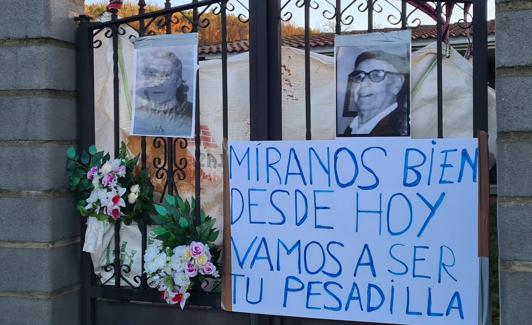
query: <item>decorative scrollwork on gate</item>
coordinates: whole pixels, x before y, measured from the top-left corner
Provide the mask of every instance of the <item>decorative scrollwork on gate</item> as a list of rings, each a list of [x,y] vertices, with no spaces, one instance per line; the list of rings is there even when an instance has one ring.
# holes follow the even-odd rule
[[[249,8],[240,0],[235,0],[239,5],[240,8],[244,10],[247,14],[241,13],[240,12],[237,16],[238,20],[243,23],[248,23],[249,21]],[[230,1],[228,1],[227,4],[227,11],[230,12],[235,12],[237,7]]]
[[[162,157],[156,156],[153,159],[153,166],[155,170],[154,176],[156,180],[164,180],[163,190],[163,194],[167,186],[168,182],[167,176],[168,176],[167,162],[168,160],[167,153],[168,155],[167,144],[166,139],[161,137],[155,137],[153,140],[153,148],[158,149],[162,149],[163,154]]]
[[[173,174],[174,180],[177,176],[177,180],[182,181],[186,179],[186,169],[188,165],[188,161],[186,157],[182,157],[174,160],[174,169]],[[188,140],[185,138],[177,138],[174,142],[174,153],[178,151],[177,149],[185,150],[188,146]],[[175,180],[173,184],[176,184]]]

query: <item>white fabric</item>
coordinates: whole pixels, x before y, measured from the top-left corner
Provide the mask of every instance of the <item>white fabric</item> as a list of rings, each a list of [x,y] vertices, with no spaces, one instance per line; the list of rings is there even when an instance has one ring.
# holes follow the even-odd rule
[[[394,103],[365,123],[359,125],[359,116],[355,117],[350,124],[350,127],[352,130],[351,134],[369,134],[382,119],[392,112],[398,107],[397,103]]]
[[[112,279],[114,273],[114,269],[106,271],[104,267],[114,263],[114,225],[106,221],[99,221],[93,217],[88,217],[87,226],[83,251],[91,254],[91,259],[94,266],[94,272],[101,283],[105,283],[108,285],[114,285],[116,280]],[[126,279],[121,281],[121,286],[129,286],[128,282],[134,286],[139,286],[140,282],[134,280],[141,276],[141,233],[136,223],[133,223],[129,225],[121,224],[120,231],[120,257],[121,265],[125,265],[130,267],[129,274],[122,268],[122,276]],[[152,227],[148,227],[148,234],[151,228]]]
[[[443,57],[443,136],[451,138],[472,137],[473,113],[473,73],[472,64],[451,47],[449,57]],[[436,63],[437,50],[435,42],[412,54],[412,62],[411,85],[412,89],[411,104],[411,134],[413,138],[437,138],[437,75]],[[488,86],[488,107],[484,108],[488,115],[488,128],[489,134],[488,143],[491,166],[496,160],[496,117],[495,90]]]
[[[101,256],[104,243],[103,238],[105,232],[107,227],[108,223],[100,222],[96,218],[90,217],[87,221],[87,227],[85,235],[85,239],[83,247],[83,251],[93,254],[93,256]]]

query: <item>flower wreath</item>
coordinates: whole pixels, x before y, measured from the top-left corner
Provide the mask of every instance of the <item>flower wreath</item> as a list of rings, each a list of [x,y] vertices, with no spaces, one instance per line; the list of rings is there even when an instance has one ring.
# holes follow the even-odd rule
[[[89,147],[88,152],[83,152],[80,156],[74,147],[70,147],[67,151],[67,169],[69,176],[71,190],[77,194],[77,208],[82,216],[94,217],[101,221],[107,220],[112,223],[122,221],[126,224],[131,224],[132,221],[143,222],[149,224],[151,220],[150,215],[153,211],[153,188],[146,170],[139,171],[136,167],[138,162],[138,156],[128,159],[126,145],[122,142],[117,159],[111,159],[109,154],[97,150],[93,144]]]
[[[152,288],[157,288],[161,293],[161,297],[169,304],[179,304],[183,309],[191,291],[198,291],[204,288],[204,284],[208,283],[208,279],[214,279],[219,278],[219,267],[217,263],[220,253],[219,249],[214,243],[220,232],[214,228],[215,220],[200,210],[200,217],[199,224],[195,225],[195,201],[193,197],[191,203],[184,201],[178,196],[165,195],[165,202],[161,205],[155,205],[156,214],[153,221],[158,225],[152,230],[153,241],[149,244],[144,257],[148,285]],[[215,283],[214,290],[219,289],[219,283]]]

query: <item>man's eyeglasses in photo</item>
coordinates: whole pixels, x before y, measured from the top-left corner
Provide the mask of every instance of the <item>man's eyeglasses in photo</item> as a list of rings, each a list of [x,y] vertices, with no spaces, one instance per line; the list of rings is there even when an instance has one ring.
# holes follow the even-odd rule
[[[369,72],[367,72],[359,70],[354,70],[348,77],[350,82],[358,83],[362,83],[366,77],[367,75],[369,78],[369,80],[375,83],[382,82],[388,74],[395,75],[400,75],[400,73],[382,70],[373,70]]]

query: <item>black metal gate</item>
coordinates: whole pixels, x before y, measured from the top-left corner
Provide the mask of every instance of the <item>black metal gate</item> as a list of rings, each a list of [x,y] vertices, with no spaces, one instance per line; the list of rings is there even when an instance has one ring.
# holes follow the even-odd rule
[[[146,3],[141,0],[138,4],[138,15],[122,18],[113,9],[111,21],[91,22],[89,17],[80,15],[77,36],[77,77],[80,149],[85,149],[95,141],[94,86],[94,65],[101,63],[92,61],[102,42],[94,39],[97,34],[103,35],[112,41],[113,61],[112,68],[113,74],[114,142],[116,155],[119,147],[119,71],[118,38],[125,33],[123,25],[135,23],[140,37],[161,30],[169,34],[173,32],[172,26],[184,21],[187,26],[179,32],[196,32],[212,23],[204,16],[209,12],[219,19],[222,71],[222,112],[223,138],[227,140],[229,131],[228,111],[227,58],[228,54],[227,17],[232,11],[243,22],[249,24],[250,80],[250,140],[282,140],[281,37],[282,23],[292,19],[292,10],[301,10],[304,23],[306,139],[312,139],[310,57],[311,13],[319,12],[325,20],[333,22],[335,33],[340,34],[355,20],[365,20],[368,32],[374,31],[374,17],[385,12],[388,22],[398,29],[416,28],[415,12],[421,12],[435,20],[437,50],[438,136],[443,137],[442,61],[443,46],[449,35],[449,17],[453,9],[463,14],[462,27],[472,32],[474,57],[473,116],[472,137],[479,130],[487,131],[487,83],[488,73],[486,0],[451,0],[441,1],[407,0],[251,0],[247,3],[243,0],[190,0],[190,3],[173,6],[170,0],[166,0],[164,10],[145,13]],[[114,285],[97,285],[95,279],[89,254],[82,253],[81,273],[82,289],[82,324],[143,324],[149,321],[203,321],[209,324],[323,324],[328,322],[320,320],[288,318],[225,313],[220,310],[220,296],[216,294],[195,294],[190,302],[193,307],[183,312],[157,304],[162,302],[158,292],[147,287],[146,277],[142,276],[135,285],[121,287],[122,274],[130,271],[120,261],[119,223],[115,227],[115,261],[107,267],[114,272]],[[201,200],[200,181],[201,134],[197,126],[194,139],[141,138],[141,165],[145,169],[151,158],[157,170],[156,177],[165,179],[165,193],[176,193],[176,182],[182,180],[187,161],[177,156],[177,148],[186,148],[192,140],[195,146],[194,161],[195,196],[197,200],[196,215],[198,219]],[[146,149],[150,146],[164,149],[164,157],[148,157]],[[202,90],[197,87],[195,122],[199,127],[201,114],[199,99]],[[146,248],[146,227],[142,232],[142,256]],[[83,239],[85,232],[85,219],[81,223]]]

